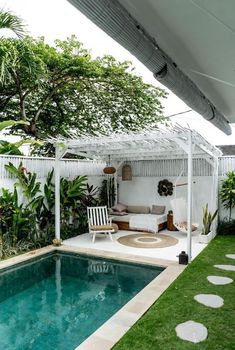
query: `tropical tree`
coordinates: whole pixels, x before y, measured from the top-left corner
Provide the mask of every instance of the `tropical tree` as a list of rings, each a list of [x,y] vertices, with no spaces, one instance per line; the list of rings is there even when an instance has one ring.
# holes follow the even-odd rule
[[[231,220],[232,214],[232,210],[235,206],[235,172],[233,171],[231,171],[226,173],[227,178],[223,180],[222,179],[222,184],[220,192],[220,197],[225,209],[228,209],[229,211],[229,220]]]
[[[0,42],[0,51],[11,52],[11,64],[8,68],[8,79],[0,83],[0,120],[4,121],[6,117],[17,120],[22,119],[30,123],[22,126],[22,132],[37,138],[46,138],[50,136],[56,137],[58,135],[67,136],[71,133],[75,135],[117,132],[135,131],[146,128],[155,128],[163,119],[163,109],[160,99],[166,97],[164,90],[152,86],[143,82],[141,77],[134,74],[132,65],[128,62],[119,62],[109,55],[102,58],[93,59],[87,50],[86,51],[74,36],[64,41],[57,40],[54,47],[47,45],[42,38],[37,40],[27,36],[22,40],[10,39]]]
[[[25,34],[25,26],[21,18],[13,14],[12,12],[8,11],[0,10],[0,29],[9,29],[15,33],[19,38],[22,38]]]

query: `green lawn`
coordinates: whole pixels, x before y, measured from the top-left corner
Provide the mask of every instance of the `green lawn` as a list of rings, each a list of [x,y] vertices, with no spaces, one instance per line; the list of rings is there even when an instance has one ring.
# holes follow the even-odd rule
[[[113,349],[118,350],[178,350],[190,349],[211,350],[231,350],[235,349],[235,276],[235,272],[225,271],[213,267],[214,264],[230,264],[235,265],[235,260],[230,259],[225,257],[225,254],[235,254],[235,236],[220,236],[213,240],[205,250],[197,257],[149,310],[126,334]],[[203,323],[208,329],[208,340],[197,344],[181,340],[176,336],[175,329],[176,325],[188,320],[192,320]],[[224,306],[218,309],[214,309],[201,305],[192,298],[198,293],[208,293],[220,295],[224,300]],[[208,282],[206,277],[209,275],[214,275],[230,277],[234,280],[232,284],[221,286],[216,286]]]

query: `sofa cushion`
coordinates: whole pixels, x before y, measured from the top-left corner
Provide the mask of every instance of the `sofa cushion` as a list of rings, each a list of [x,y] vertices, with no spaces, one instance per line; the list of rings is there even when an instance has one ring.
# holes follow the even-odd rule
[[[128,215],[128,213],[126,212],[122,212],[112,211],[111,215],[117,216],[121,216]]]
[[[165,208],[167,207],[158,205],[152,205],[152,209],[151,214],[160,215],[161,215],[165,213]]]
[[[150,207],[146,206],[127,206],[127,212],[129,213],[144,214],[149,214],[150,212]]]
[[[121,203],[118,203],[118,204],[112,207],[111,209],[116,212],[125,212],[127,210],[127,206]]]
[[[111,230],[109,231],[114,231],[114,229],[112,225],[93,225],[90,227],[92,231],[100,231],[104,230],[106,231]]]

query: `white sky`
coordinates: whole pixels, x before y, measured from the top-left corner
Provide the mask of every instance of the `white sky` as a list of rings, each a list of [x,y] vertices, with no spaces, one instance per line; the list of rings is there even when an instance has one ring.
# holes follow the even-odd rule
[[[35,37],[44,36],[48,43],[53,43],[54,39],[64,39],[73,34],[77,36],[79,41],[83,42],[85,48],[90,50],[93,56],[101,56],[105,54],[110,54],[120,61],[127,60],[132,61],[137,73],[143,77],[144,81],[167,89],[159,83],[153,78],[152,73],[133,56],[97,27],[66,0],[0,0],[0,8],[12,11],[23,19],[27,25],[28,33]],[[233,133],[230,137],[220,131],[195,112],[191,112],[181,116],[172,118],[172,120],[178,122],[182,125],[188,125],[196,130],[204,136],[207,140],[213,144],[235,144],[235,128],[233,124]],[[164,101],[165,111],[165,116],[167,116],[191,109],[171,92],[168,99]]]

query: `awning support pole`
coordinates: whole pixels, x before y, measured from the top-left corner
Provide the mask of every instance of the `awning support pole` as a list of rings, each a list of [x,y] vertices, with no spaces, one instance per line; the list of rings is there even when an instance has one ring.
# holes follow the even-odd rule
[[[187,250],[189,264],[191,262],[192,254],[192,175],[193,171],[192,152],[192,134],[190,130],[188,133],[188,196],[187,200],[188,204],[187,221],[188,225],[187,230]]]

